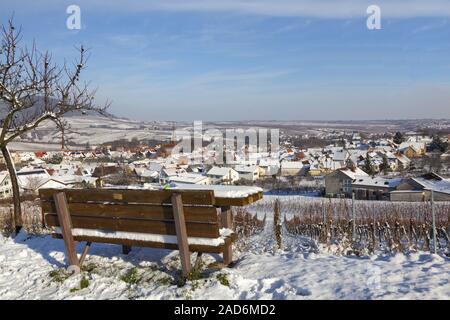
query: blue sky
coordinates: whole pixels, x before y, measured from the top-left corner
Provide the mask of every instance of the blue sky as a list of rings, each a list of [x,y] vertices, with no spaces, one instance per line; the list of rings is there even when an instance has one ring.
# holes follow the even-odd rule
[[[25,43],[36,39],[39,48],[50,50],[56,59],[74,58],[74,45],[83,44],[90,49],[91,57],[84,78],[99,88],[97,95],[99,102],[109,97],[113,102],[110,112],[121,116],[144,120],[337,120],[423,118],[450,118],[450,1],[386,0],[375,1],[355,0],[296,0],[235,0],[231,1],[195,0],[138,1],[132,0],[110,3],[106,1],[16,1],[2,0],[0,18],[3,23],[14,12],[15,21],[23,27]],[[379,4],[382,15],[382,30],[366,29],[366,9],[369,4]],[[68,4],[78,4],[81,9],[82,30],[67,30],[66,25]]]

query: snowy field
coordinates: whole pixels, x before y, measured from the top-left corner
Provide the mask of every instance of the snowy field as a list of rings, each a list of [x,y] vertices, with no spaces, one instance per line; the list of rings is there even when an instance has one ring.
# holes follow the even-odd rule
[[[176,285],[176,273],[180,266],[177,251],[143,248],[134,248],[129,255],[122,255],[120,246],[94,244],[85,262],[86,270],[80,275],[68,277],[62,272],[64,265],[63,242],[47,236],[29,237],[23,232],[14,239],[0,236],[0,299],[450,299],[450,258],[423,252],[415,252],[408,255],[401,254],[382,256],[375,255],[362,258],[340,256],[326,252],[326,248],[317,248],[314,243],[306,239],[284,235],[285,251],[273,251],[272,225],[269,217],[264,231],[239,244],[235,257],[236,263],[233,268],[216,269],[204,267],[202,273],[182,287]],[[207,255],[203,258],[206,265],[214,261],[215,257]]]
[[[91,115],[89,116],[73,116],[66,118],[70,125],[70,129],[66,134],[66,141],[69,141],[69,146],[73,143],[84,146],[87,143],[95,145],[122,139],[130,140],[134,138],[141,140],[149,139],[162,140],[166,140],[170,139],[172,132],[172,125],[166,122],[162,121],[150,123],[114,118],[109,118]],[[47,151],[60,150],[61,137],[52,122],[47,121],[33,132],[27,133],[25,141],[16,141],[12,143],[11,149],[17,151]],[[77,150],[77,147],[72,148]]]

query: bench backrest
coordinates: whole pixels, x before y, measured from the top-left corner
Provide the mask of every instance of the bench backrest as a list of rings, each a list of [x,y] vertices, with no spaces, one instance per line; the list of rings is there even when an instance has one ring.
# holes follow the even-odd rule
[[[215,207],[215,200],[213,191],[195,190],[125,190],[103,189],[39,189],[44,221],[47,226],[56,227],[60,225],[53,196],[57,193],[64,192],[66,196],[73,228],[94,229],[168,235],[176,235],[175,224],[171,199],[173,193],[181,194],[187,233],[187,237],[219,238],[219,209]]]

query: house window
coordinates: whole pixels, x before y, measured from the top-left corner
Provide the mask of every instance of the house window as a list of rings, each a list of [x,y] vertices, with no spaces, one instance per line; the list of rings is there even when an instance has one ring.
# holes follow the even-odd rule
[[[352,181],[349,179],[345,179],[347,180],[343,180],[343,192],[350,192],[351,190],[351,185]]]

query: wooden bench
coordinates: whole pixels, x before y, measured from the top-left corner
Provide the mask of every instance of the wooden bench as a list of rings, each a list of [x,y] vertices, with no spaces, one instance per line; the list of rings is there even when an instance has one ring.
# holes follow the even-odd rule
[[[232,244],[236,237],[232,230],[232,220],[231,205],[245,205],[262,198],[262,192],[242,198],[215,198],[213,190],[137,190],[95,189],[43,189],[39,191],[41,202],[43,223],[49,227],[57,227],[53,236],[64,240],[68,260],[72,270],[79,270],[93,242],[117,244],[122,245],[124,253],[128,253],[132,246],[172,249],[179,250],[183,276],[187,276],[191,270],[190,253],[197,252],[200,258],[202,253],[222,253],[224,266],[232,263]],[[79,259],[75,247],[77,241],[86,241],[86,245]]]

